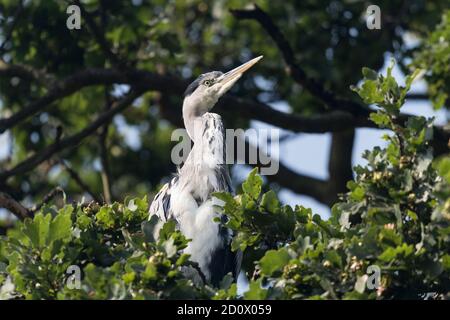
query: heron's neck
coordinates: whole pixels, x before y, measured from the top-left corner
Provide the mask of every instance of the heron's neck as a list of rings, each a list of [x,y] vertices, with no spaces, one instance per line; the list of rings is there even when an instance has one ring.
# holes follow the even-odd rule
[[[205,105],[192,105],[189,101],[185,101],[183,107],[183,119],[185,127],[189,136],[194,143],[199,139],[201,139],[201,134],[202,134],[201,130],[202,116],[207,113],[211,108]]]
[[[201,121],[201,116],[196,116],[192,114],[185,114],[183,111],[183,115],[184,127],[185,127],[190,139],[195,143],[196,137],[196,133],[197,135],[199,134],[195,132],[197,127],[198,128],[200,127],[197,125],[198,126],[194,125],[200,121]]]

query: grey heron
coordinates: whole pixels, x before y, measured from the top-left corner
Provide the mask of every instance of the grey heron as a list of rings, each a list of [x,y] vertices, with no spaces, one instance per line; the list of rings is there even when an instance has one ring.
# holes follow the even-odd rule
[[[210,112],[220,97],[230,89],[243,74],[247,70],[260,60],[263,56],[259,56],[226,73],[215,71],[203,74],[190,84],[185,91],[182,111],[184,123],[187,133],[194,144],[184,164],[170,182],[164,185],[155,197],[150,207],[150,215],[157,215],[162,223],[170,219],[176,219],[178,229],[191,241],[184,252],[190,254],[192,261],[197,262],[205,279],[216,286],[227,273],[231,272],[236,280],[240,269],[241,255],[231,251],[230,244],[232,235],[230,231],[217,222],[213,221],[215,217],[219,217],[223,222],[224,217],[217,212],[216,205],[221,205],[220,201],[212,196],[212,193],[221,191],[232,192],[232,187],[228,168],[226,162],[225,134],[223,124],[220,115]]]

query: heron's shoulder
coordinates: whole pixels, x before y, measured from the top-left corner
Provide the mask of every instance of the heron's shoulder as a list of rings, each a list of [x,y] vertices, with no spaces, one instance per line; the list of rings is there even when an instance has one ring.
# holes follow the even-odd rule
[[[155,196],[150,206],[149,211],[150,215],[156,214],[161,220],[165,221],[170,218],[171,213],[170,202],[171,195],[173,187],[177,184],[178,180],[178,176],[175,176],[171,181],[165,184]]]
[[[222,121],[222,117],[219,114],[208,112],[202,115],[202,119],[205,121],[211,121],[215,120],[218,121]]]

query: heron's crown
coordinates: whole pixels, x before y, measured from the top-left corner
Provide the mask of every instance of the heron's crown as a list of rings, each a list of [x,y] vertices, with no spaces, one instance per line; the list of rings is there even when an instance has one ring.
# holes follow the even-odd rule
[[[223,75],[223,73],[219,71],[213,71],[211,72],[202,74],[188,86],[184,93],[184,97],[186,97],[192,94],[204,80],[213,80]]]

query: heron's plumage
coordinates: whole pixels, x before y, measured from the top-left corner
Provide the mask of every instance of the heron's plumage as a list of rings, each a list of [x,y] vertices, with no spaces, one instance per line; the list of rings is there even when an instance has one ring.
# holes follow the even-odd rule
[[[215,285],[219,284],[222,279],[228,272],[232,272],[236,279],[239,272],[242,254],[231,251],[231,230],[216,222],[214,218],[219,217],[224,223],[226,218],[217,212],[217,206],[223,205],[222,201],[212,196],[213,192],[233,192],[228,168],[226,164],[226,148],[224,127],[220,115],[209,112],[224,93],[228,91],[244,72],[263,57],[259,56],[226,73],[215,71],[203,74],[187,87],[184,97],[183,106],[183,119],[189,137],[193,140],[194,144],[185,163],[178,171],[177,175],[159,191],[150,207],[150,214],[158,216],[163,223],[169,219],[175,219],[181,232],[191,240],[184,252],[191,254],[191,260],[198,263],[205,279]]]
[[[239,268],[239,259],[230,251],[231,232],[213,220],[220,215],[214,206],[222,205],[221,201],[213,197],[211,193],[220,191],[233,192],[228,168],[225,162],[226,153],[224,139],[225,135],[222,120],[218,114],[210,113],[205,113],[199,120],[195,126],[195,132],[196,141],[184,165],[179,170],[177,174],[169,183],[165,184],[155,197],[150,208],[150,213],[155,214],[163,221],[170,219],[175,219],[181,232],[188,238],[192,240],[184,251],[191,255],[191,260],[198,263],[206,279],[214,283],[221,280],[226,273],[231,272],[236,276]]]

